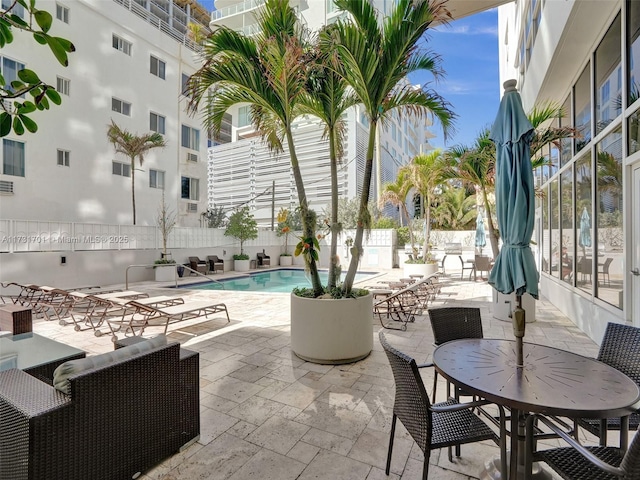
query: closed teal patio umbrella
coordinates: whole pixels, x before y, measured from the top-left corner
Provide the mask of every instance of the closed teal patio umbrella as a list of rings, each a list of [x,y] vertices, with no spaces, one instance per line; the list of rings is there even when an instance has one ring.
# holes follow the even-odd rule
[[[517,343],[517,367],[523,366],[522,349],[522,341],[525,331],[525,312],[522,308],[522,294],[529,293],[533,298],[538,299],[538,274],[530,244],[534,226],[535,203],[533,174],[530,156],[530,142],[534,133],[534,129],[523,110],[520,96],[515,87],[516,80],[509,80],[504,83],[505,91],[490,136],[496,146],[496,175],[495,188],[497,220],[503,244],[489,276],[489,283],[499,292],[505,294],[516,293],[517,305],[512,315]]]
[[[591,247],[591,233],[590,216],[586,207],[584,207],[581,215],[580,222],[579,244],[583,247]]]

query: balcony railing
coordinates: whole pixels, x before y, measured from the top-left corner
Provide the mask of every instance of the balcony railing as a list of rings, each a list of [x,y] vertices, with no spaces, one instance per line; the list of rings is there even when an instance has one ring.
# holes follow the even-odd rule
[[[247,0],[244,2],[239,4],[233,5],[216,10],[211,13],[212,22],[222,18],[244,12],[249,10],[254,9],[264,4],[266,0]]]

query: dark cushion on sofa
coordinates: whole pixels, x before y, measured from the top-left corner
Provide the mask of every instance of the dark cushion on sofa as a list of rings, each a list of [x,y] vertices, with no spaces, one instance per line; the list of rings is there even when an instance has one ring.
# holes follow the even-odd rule
[[[79,373],[110,364],[133,356],[137,354],[146,352],[167,344],[167,340],[165,335],[159,335],[148,340],[121,348],[117,350],[76,360],[67,361],[55,369],[53,377],[53,386],[61,392],[67,395],[71,394],[69,378]]]

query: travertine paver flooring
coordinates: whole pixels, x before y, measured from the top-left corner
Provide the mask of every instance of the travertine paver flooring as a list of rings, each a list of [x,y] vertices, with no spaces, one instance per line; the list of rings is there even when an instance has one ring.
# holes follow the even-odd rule
[[[201,433],[199,441],[141,477],[146,480],[210,480],[287,479],[365,480],[394,479],[411,480],[421,478],[423,455],[401,424],[397,430],[390,477],[384,473],[393,402],[393,381],[389,365],[377,339],[380,324],[374,319],[374,350],[368,358],[353,364],[337,366],[317,365],[300,360],[290,350],[289,317],[289,294],[275,294],[159,288],[157,283],[147,282],[128,286],[155,295],[187,295],[197,298],[214,298],[227,304],[231,319],[228,324],[222,314],[208,320],[192,320],[171,326],[169,337],[200,353]],[[442,282],[442,291],[433,306],[460,305],[481,308],[485,338],[512,338],[512,324],[492,318],[491,289],[486,282],[460,280],[460,272],[448,271]],[[527,325],[526,340],[556,347],[591,356],[596,356],[598,347],[571,322],[542,298],[536,305],[536,322]],[[430,479],[465,480],[477,478],[485,461],[498,453],[497,446],[489,443],[463,446],[461,457],[449,463],[446,452],[433,452],[430,459]],[[405,331],[385,331],[391,343],[421,363],[430,361],[433,339],[427,316],[419,316]],[[38,320],[34,326],[36,332],[81,348],[92,354],[113,349],[109,336],[95,337],[92,332],[75,332],[71,326],[62,327],[53,322]],[[401,270],[383,271],[383,280],[403,277]],[[425,371],[425,382],[429,390],[432,372]]]

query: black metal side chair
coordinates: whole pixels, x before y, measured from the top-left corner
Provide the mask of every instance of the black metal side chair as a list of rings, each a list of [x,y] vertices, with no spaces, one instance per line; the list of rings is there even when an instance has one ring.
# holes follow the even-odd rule
[[[467,307],[442,307],[444,308],[430,309],[428,311],[431,325],[434,337],[434,344],[437,346],[452,340],[472,338],[483,338],[483,333],[480,310],[479,308]],[[435,402],[438,375],[435,371],[432,398],[432,402]],[[455,399],[459,399],[460,391],[456,389]],[[449,396],[450,388],[450,384],[448,381],[447,386],[447,396]]]
[[[598,354],[597,360],[612,366],[626,375],[640,386],[640,329],[636,327],[609,322],[607,326]],[[576,424],[600,438],[600,445],[606,445],[607,435],[607,430],[620,430],[621,426],[620,417],[606,420],[590,419],[579,419]],[[640,424],[640,411],[629,416],[629,430],[636,430]]]
[[[386,469],[386,474],[389,476],[396,423],[398,418],[424,453],[423,480],[427,480],[430,454],[432,450],[492,439],[501,446],[502,471],[506,471],[506,441],[501,441],[498,437],[478,416],[473,413],[473,409],[490,403],[486,401],[479,401],[462,404],[453,399],[443,403],[431,405],[415,360],[392,347],[388,342],[383,332],[379,332],[379,338],[390,363],[395,383],[395,398]],[[452,462],[451,448],[449,449],[449,458]]]
[[[564,479],[569,480],[640,480],[640,429],[635,435],[626,453],[617,447],[591,446],[583,446],[549,419],[543,416],[531,415],[527,421],[527,428],[534,428],[533,423],[537,420],[543,423],[571,446],[539,451],[534,451],[534,442],[531,435],[528,435],[525,457],[526,468],[530,468],[531,462],[536,461],[543,461]]]

